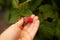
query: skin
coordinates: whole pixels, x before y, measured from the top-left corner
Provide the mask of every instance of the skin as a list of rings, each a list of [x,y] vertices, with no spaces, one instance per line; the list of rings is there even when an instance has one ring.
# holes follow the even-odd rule
[[[12,25],[3,32],[0,36],[0,40],[33,40],[35,35],[36,35],[36,33],[39,27],[40,22],[39,21],[37,16],[33,15],[30,16],[33,18],[33,22],[31,23],[26,24],[22,30],[22,26],[24,22],[24,18],[22,18],[16,23]]]

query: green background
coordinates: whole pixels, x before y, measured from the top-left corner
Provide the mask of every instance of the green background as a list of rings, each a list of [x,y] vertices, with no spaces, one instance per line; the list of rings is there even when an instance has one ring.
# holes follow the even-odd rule
[[[27,16],[31,16],[29,15],[34,14],[38,16],[41,23],[38,31],[36,35],[34,40],[60,40],[60,0],[0,0],[0,11],[3,11],[4,9],[5,13],[5,19],[9,24],[13,24],[13,23],[17,22],[18,18],[22,17],[23,15],[23,17]]]

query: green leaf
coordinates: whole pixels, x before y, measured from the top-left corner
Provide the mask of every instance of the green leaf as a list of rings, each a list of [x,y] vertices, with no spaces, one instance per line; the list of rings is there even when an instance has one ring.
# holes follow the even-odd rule
[[[12,4],[13,9],[14,8],[17,8],[19,3],[19,0],[11,0]]]
[[[57,6],[56,2],[52,0],[52,7],[56,12],[57,10]]]
[[[54,12],[51,5],[47,4],[43,5],[42,4],[39,8],[39,12],[40,12],[38,15],[41,22],[41,23],[39,30],[40,35],[39,33],[40,36],[40,39],[42,40],[46,40],[44,39],[48,40],[52,40],[53,36],[55,35],[56,27],[56,22],[57,16],[57,12]],[[54,20],[51,22],[50,22],[46,19],[51,18]],[[42,36],[42,37],[41,38],[41,36]]]
[[[4,18],[8,23],[10,18],[11,14],[10,16],[10,10],[8,8],[5,13]]]
[[[57,24],[55,34],[58,38],[60,40],[60,19],[57,19]]]
[[[33,1],[29,3],[29,9],[32,11],[36,10],[37,6],[39,6],[42,2],[44,0],[31,0]]]
[[[44,5],[40,6],[39,9],[43,18],[46,19],[49,17],[52,18],[56,18],[56,12],[55,15],[51,5],[47,4]]]
[[[10,24],[14,23],[18,21],[18,18],[20,18],[19,11],[15,9],[11,9],[10,12],[11,16],[9,22]]]
[[[27,8],[23,9],[20,9],[22,10],[16,9],[10,9],[9,12],[11,14],[8,15],[7,13],[6,16],[7,14],[6,18],[10,24],[17,22],[20,17],[22,16],[26,17],[24,16],[29,16],[33,13],[28,9]]]
[[[19,3],[22,3],[26,1],[27,0],[19,0]]]
[[[5,4],[5,6],[6,8],[11,6],[11,0],[4,0]]]
[[[4,5],[4,0],[0,0],[0,5]]]
[[[9,9],[10,12],[9,13],[10,13],[9,23],[11,24],[14,23],[18,21],[18,18],[22,17],[22,16],[25,17],[25,16],[30,16],[32,14],[32,11],[28,9],[27,5],[30,0],[28,0],[24,2],[19,4],[19,5],[17,4],[19,2],[15,0],[15,2],[13,2],[14,5],[13,6],[18,8],[11,8],[11,9]],[[14,0],[11,0],[14,1]],[[18,5],[18,6],[15,5]],[[17,2],[17,3],[16,2]],[[16,4],[15,3],[16,3]],[[9,17],[9,16],[8,16]]]
[[[46,23],[48,24],[43,23],[45,24],[41,24],[39,31],[40,35],[39,33],[40,37],[41,40],[43,39],[47,40],[47,39],[51,40],[54,35],[55,29],[54,25],[52,23],[51,27],[50,24]],[[41,36],[42,36],[42,37],[41,38]]]
[[[32,15],[32,12],[28,9],[26,8],[20,12],[22,16],[28,16]]]
[[[31,0],[27,0],[24,2],[19,4],[17,8],[20,9],[24,8],[28,6],[28,2],[32,1]]]

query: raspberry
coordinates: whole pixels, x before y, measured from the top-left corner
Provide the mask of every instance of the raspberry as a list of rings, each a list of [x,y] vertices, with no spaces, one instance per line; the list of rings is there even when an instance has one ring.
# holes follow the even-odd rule
[[[32,23],[33,22],[33,18],[29,17],[24,17],[24,22],[22,26],[24,27],[27,23]],[[20,17],[19,20],[21,19]]]
[[[29,17],[24,17],[24,23],[32,23],[33,22],[33,18]],[[17,19],[20,20],[22,18]]]
[[[28,23],[32,23],[33,21],[33,19],[31,17],[27,17],[26,22]]]

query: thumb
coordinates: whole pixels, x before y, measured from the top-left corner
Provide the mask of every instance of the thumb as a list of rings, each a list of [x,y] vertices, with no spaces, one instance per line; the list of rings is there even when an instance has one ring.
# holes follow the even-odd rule
[[[15,40],[19,38],[19,36],[21,29],[20,28],[23,23],[23,18],[16,23],[12,25],[7,29],[0,35],[0,40]]]
[[[15,22],[15,26],[17,26],[21,27],[24,21],[22,17],[16,24]]]

